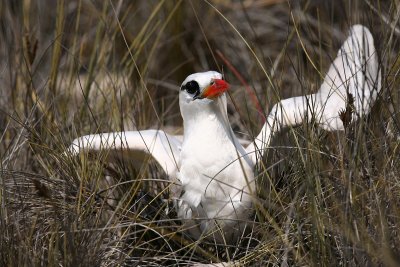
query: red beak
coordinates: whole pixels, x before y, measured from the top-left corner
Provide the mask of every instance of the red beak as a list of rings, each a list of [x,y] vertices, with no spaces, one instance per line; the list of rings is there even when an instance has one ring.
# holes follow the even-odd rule
[[[207,98],[212,99],[218,97],[228,90],[229,89],[229,85],[225,80],[219,79],[213,79],[213,83],[211,85],[204,89],[204,90],[200,97],[203,98]]]

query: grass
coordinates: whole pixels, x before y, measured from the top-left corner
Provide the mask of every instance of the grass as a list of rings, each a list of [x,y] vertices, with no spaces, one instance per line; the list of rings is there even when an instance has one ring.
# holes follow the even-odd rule
[[[400,214],[399,99],[399,9],[397,1],[283,1],[279,0],[211,1],[75,1],[26,0],[0,2],[0,234],[0,266],[113,266],[117,265],[172,266],[233,260],[240,266],[398,266],[400,255],[399,218]],[[61,154],[73,139],[88,133],[155,128],[167,129],[171,133],[182,133],[177,97],[179,84],[189,73],[211,69],[224,71],[227,79],[232,85],[228,110],[233,127],[239,136],[249,137],[259,133],[263,120],[255,101],[266,113],[279,99],[316,92],[350,25],[357,23],[367,26],[373,34],[381,62],[383,87],[379,99],[368,118],[352,124],[343,132],[326,132],[311,124],[286,131],[275,138],[267,156],[257,170],[259,187],[258,202],[254,216],[254,229],[235,246],[218,246],[194,240],[183,234],[182,227],[171,207],[164,175],[152,161],[138,167],[123,158],[107,164],[107,151],[93,157],[84,156],[73,158]],[[241,75],[236,76],[229,65]]]

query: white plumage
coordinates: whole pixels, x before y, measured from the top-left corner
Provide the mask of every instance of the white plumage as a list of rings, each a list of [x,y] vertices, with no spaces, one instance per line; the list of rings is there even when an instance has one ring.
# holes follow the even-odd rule
[[[350,35],[342,46],[328,71],[318,92],[310,95],[285,99],[274,105],[260,133],[250,145],[244,148],[234,134],[228,121],[226,97],[227,84],[222,80],[222,75],[212,71],[189,75],[182,84],[179,96],[179,102],[184,124],[184,137],[172,136],[161,130],[150,130],[100,134],[84,136],[74,140],[68,151],[76,154],[84,150],[95,152],[105,149],[116,152],[123,151],[136,162],[142,162],[147,154],[151,154],[171,179],[181,181],[177,186],[179,192],[178,215],[190,228],[189,233],[197,238],[203,235],[218,241],[233,242],[243,231],[244,221],[248,218],[255,189],[253,169],[258,159],[262,157],[274,134],[286,127],[299,125],[312,119],[325,130],[343,130],[344,126],[339,113],[346,109],[351,96],[354,100],[353,121],[367,114],[374,103],[381,86],[381,80],[378,59],[371,34],[368,29],[360,25],[355,25],[350,30]]]
[[[199,228],[191,227],[192,235],[207,234],[216,229],[214,223],[218,223],[220,228],[224,229],[225,239],[233,239],[232,234],[238,232],[242,226],[240,221],[247,219],[251,204],[251,193],[254,188],[253,164],[231,129],[227,115],[227,102],[225,94],[213,99],[201,99],[193,100],[192,95],[182,89],[179,96],[179,102],[184,124],[184,140],[182,144],[180,158],[180,169],[178,173],[178,178],[181,182],[184,191],[181,198],[178,214],[181,218],[188,219],[195,218],[204,218],[200,223]],[[197,81],[202,90],[208,86],[213,79],[222,79],[222,75],[216,72],[205,72],[190,75],[183,81],[183,86],[191,81]],[[221,233],[216,233],[213,237],[219,239]],[[219,219],[215,222],[205,218]]]
[[[343,122],[340,117],[341,112],[345,110],[349,101],[348,96],[350,95],[354,100],[353,121],[354,121],[369,113],[369,112],[377,97],[378,93],[381,88],[381,76],[377,53],[374,46],[374,40],[369,30],[365,27],[361,25],[354,25],[349,32],[349,36],[340,49],[337,56],[331,65],[318,92],[314,94],[286,99],[274,105],[267,118],[267,121],[253,143],[245,150],[251,154],[252,161],[256,162],[258,157],[263,155],[265,149],[269,144],[273,135],[285,127],[298,125],[304,122],[308,122],[312,119],[322,128],[329,131],[340,130],[344,130]],[[257,150],[261,153],[250,153]]]

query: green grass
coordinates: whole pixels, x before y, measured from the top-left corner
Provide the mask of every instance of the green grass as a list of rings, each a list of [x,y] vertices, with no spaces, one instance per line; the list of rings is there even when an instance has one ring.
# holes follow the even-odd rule
[[[233,260],[240,266],[400,266],[400,204],[399,47],[400,35],[398,3],[394,1],[266,1],[200,1],[81,1],[81,0],[0,1],[0,266],[114,266],[119,265],[170,266]],[[263,122],[252,97],[238,77],[226,65],[231,64],[249,85],[266,113],[279,99],[315,92],[351,25],[357,23],[367,26],[373,34],[381,63],[384,84],[378,100],[368,117],[349,126],[345,132],[326,132],[313,125],[304,125],[278,135],[258,170],[258,203],[253,217],[255,228],[235,246],[218,246],[194,240],[185,235],[174,211],[166,214],[168,190],[164,175],[152,161],[135,169],[132,162],[121,160],[106,164],[107,151],[93,157],[88,155],[72,158],[62,154],[73,139],[84,134],[109,131],[162,128],[171,133],[182,133],[178,102],[178,86],[188,74],[209,69],[224,71],[226,78],[232,85],[228,110],[232,126],[239,136],[254,136],[260,129]]]

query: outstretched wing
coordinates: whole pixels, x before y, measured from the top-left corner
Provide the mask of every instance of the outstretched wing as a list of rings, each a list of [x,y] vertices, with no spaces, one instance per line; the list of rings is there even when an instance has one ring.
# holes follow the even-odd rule
[[[109,156],[117,156],[122,154],[132,160],[134,164],[140,164],[146,161],[151,155],[163,169],[170,178],[175,178],[178,167],[177,163],[179,162],[180,152],[182,142],[180,137],[170,135],[161,130],[145,130],[141,131],[132,131],[105,133],[82,136],[74,140],[68,149],[68,151],[74,155],[76,155],[82,152],[92,152],[96,153],[106,149]]]
[[[246,151],[254,164],[256,164],[258,159],[262,157],[271,140],[272,136],[284,128],[301,124],[303,122],[309,122],[312,118],[317,122],[320,127],[330,131],[344,129],[343,118],[339,115],[350,106],[353,121],[369,113],[369,112],[377,97],[378,93],[381,88],[381,77],[376,50],[374,46],[374,41],[370,32],[366,27],[359,25],[354,25],[350,30],[349,36],[345,41],[339,51],[337,56],[330,67],[318,92],[314,94],[286,99],[274,105],[267,118],[267,120],[261,131],[252,144],[247,147]]]
[[[351,109],[352,117],[355,120],[363,116],[368,114],[376,99],[381,88],[381,78],[377,53],[374,46],[374,41],[370,32],[366,27],[359,25],[355,25],[350,30],[350,35],[343,44],[329,70],[319,90],[315,95],[319,117],[317,121],[321,127],[327,130],[344,130],[344,118],[339,115],[347,109]]]

